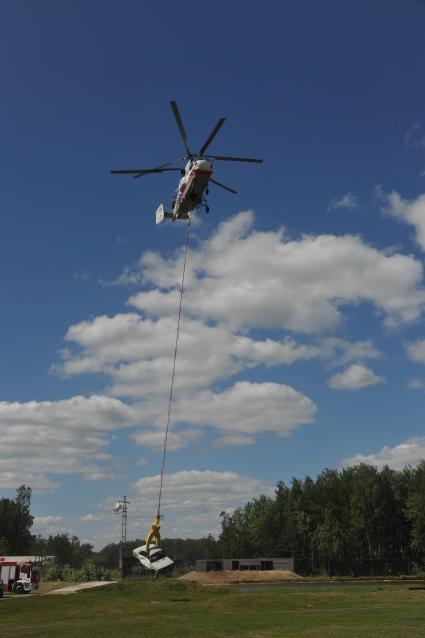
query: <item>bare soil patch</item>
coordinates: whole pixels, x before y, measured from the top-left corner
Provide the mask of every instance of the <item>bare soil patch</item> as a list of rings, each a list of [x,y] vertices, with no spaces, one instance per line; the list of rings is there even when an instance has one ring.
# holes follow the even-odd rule
[[[302,580],[304,578],[290,571],[276,570],[271,571],[231,570],[224,570],[222,571],[212,571],[208,572],[200,571],[192,571],[180,577],[179,579],[188,582],[194,582],[207,585],[220,585],[244,583],[266,583],[281,582],[297,580]]]

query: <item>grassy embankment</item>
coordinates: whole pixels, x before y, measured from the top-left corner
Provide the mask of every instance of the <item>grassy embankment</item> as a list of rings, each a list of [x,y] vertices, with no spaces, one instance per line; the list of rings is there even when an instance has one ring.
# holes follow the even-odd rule
[[[36,594],[24,600],[17,599],[0,602],[0,615],[4,626],[13,627],[15,632],[42,636],[46,638],[184,638],[226,638],[242,636],[246,638],[272,638],[282,636],[312,638],[378,638],[423,638],[425,634],[425,591],[409,591],[408,587],[386,587],[372,586],[360,589],[337,588],[329,590],[274,589],[242,593],[232,588],[221,588],[204,587],[172,581],[124,583],[65,596]]]

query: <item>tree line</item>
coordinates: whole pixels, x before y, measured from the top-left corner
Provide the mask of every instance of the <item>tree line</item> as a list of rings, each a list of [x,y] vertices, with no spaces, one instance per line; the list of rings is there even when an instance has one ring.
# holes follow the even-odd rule
[[[16,499],[0,498],[0,554],[16,555],[29,553],[32,547],[34,537],[30,534],[34,518],[30,513],[31,493],[31,488],[23,485],[17,489]]]
[[[398,471],[385,467],[381,469],[364,464],[339,470],[327,469],[320,473],[315,480],[308,476],[302,480],[294,478],[289,486],[279,481],[273,499],[262,495],[230,514],[222,512],[222,530],[218,541],[225,557],[278,556],[293,555],[296,564],[301,565],[306,573],[330,572],[331,563],[402,560],[409,561],[421,570],[425,565],[425,462],[422,461],[416,468],[408,467]]]
[[[381,469],[364,464],[339,470],[327,468],[314,479],[308,476],[302,479],[293,478],[289,485],[278,481],[273,498],[261,494],[233,512],[221,512],[221,531],[217,540],[213,536],[197,539],[163,539],[162,548],[179,564],[191,567],[199,559],[293,556],[300,571],[304,573],[330,573],[332,564],[372,561],[404,560],[420,569],[425,569],[425,460],[414,468],[409,466],[401,470],[393,470],[386,466]],[[0,554],[17,554],[56,555],[58,564],[80,568],[88,561],[110,568],[116,568],[119,558],[119,543],[110,543],[96,553],[90,543],[81,543],[77,536],[70,537],[66,534],[50,535],[47,539],[30,534],[33,518],[30,512],[31,488],[21,485],[15,499],[0,498]],[[132,556],[132,549],[145,542],[141,538],[127,544],[127,556]]]

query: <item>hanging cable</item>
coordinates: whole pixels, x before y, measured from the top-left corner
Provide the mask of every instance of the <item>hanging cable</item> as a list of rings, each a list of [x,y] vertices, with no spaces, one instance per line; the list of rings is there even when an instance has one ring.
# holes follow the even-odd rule
[[[189,238],[190,220],[187,226],[186,243],[185,247],[183,267],[181,284],[177,326],[173,364],[169,399],[167,420],[164,439],[163,452],[160,479],[160,485],[158,501],[157,523],[159,528],[161,502],[164,474],[166,453],[168,436],[170,424],[172,400],[173,400],[173,390],[174,384],[179,337],[183,295],[184,291],[184,283],[188,250],[189,242]]]

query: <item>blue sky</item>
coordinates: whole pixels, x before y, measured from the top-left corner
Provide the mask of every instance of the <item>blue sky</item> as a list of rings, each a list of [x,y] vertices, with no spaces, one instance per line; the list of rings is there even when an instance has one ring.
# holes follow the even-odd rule
[[[155,166],[178,157],[184,150],[168,103],[177,100],[193,147],[199,147],[220,115],[227,118],[210,152],[264,157],[264,165],[215,163],[215,177],[238,191],[236,196],[211,187],[209,216],[202,215],[192,227],[182,340],[177,368],[175,409],[165,491],[163,533],[169,536],[196,536],[218,530],[218,512],[231,509],[262,492],[272,494],[274,483],[359,461],[400,467],[425,457],[423,419],[425,380],[425,286],[422,267],[425,247],[425,93],[423,78],[425,3],[417,1],[336,2],[217,2],[212,6],[177,3],[52,2],[0,2],[0,61],[4,90],[0,105],[2,148],[0,158],[2,312],[0,316],[0,490],[8,497],[22,481],[33,486],[37,532],[69,531],[100,546],[119,537],[119,520],[110,512],[115,497],[130,496],[130,537],[144,536],[154,513],[160,465],[159,443],[165,419],[176,312],[175,285],[180,275],[184,224],[154,225],[154,212],[161,201],[168,204],[176,184],[175,174],[151,175],[138,180],[109,174],[112,168]]]

